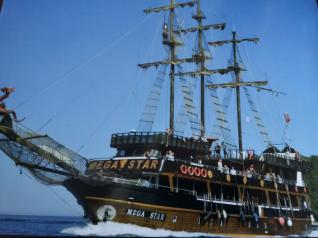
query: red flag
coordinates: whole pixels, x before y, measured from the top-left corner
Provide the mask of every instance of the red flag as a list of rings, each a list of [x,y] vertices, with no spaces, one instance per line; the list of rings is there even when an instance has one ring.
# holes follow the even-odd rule
[[[288,124],[291,120],[291,119],[288,113],[284,113],[285,123]]]

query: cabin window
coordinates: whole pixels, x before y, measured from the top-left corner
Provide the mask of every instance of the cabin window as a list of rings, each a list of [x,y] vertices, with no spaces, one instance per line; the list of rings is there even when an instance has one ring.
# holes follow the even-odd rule
[[[196,180],[194,181],[193,182],[193,190],[195,190],[198,195],[201,195],[209,193],[207,191],[206,182],[204,181],[200,181]]]
[[[280,202],[281,206],[283,207],[287,206],[285,207],[289,207],[289,200],[287,194],[279,194]]]
[[[233,201],[237,201],[239,200],[239,196],[238,193],[237,188],[233,186],[223,185],[222,190],[223,188],[223,195],[224,193],[223,198],[224,200]]]
[[[188,179],[182,178],[179,177],[178,180],[178,188],[179,192],[185,192],[182,190],[187,190],[186,192],[192,191],[193,188],[192,181]],[[174,184],[177,184],[176,181],[177,180],[174,180]],[[175,177],[174,179],[176,179]]]
[[[212,197],[214,199],[221,199],[222,195],[221,196],[222,190],[222,188],[220,184],[212,183],[210,184]]]
[[[117,155],[117,156],[122,157],[124,157],[126,154],[125,150],[118,150]]]
[[[269,195],[270,202],[272,206],[277,206],[278,205],[277,200],[277,196],[275,192],[270,192],[268,193]]]
[[[179,191],[179,177],[178,176],[174,176],[173,179],[174,188],[176,193],[180,192]]]
[[[254,190],[248,189],[247,192],[248,190],[248,195],[246,193],[246,196],[250,196],[249,197],[250,201],[255,204],[267,204],[267,201],[266,192],[262,190]]]
[[[298,203],[297,198],[295,195],[290,195],[291,203],[292,203],[292,207],[298,207]]]
[[[141,143],[144,144],[147,142],[148,137],[146,136],[140,136],[141,138]]]
[[[150,176],[148,180],[149,182],[149,187],[153,188],[156,183],[156,177],[158,176]]]
[[[159,189],[164,189],[162,190],[169,189],[170,189],[169,178],[170,177],[166,176],[163,175],[159,177]]]
[[[161,152],[159,150],[151,149],[150,152],[150,156],[159,158],[161,156]]]

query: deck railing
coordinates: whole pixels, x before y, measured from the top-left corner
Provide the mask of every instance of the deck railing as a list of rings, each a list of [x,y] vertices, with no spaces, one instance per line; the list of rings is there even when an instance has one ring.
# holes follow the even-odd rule
[[[131,132],[129,133],[124,133],[112,134],[111,141],[111,146],[116,148],[120,147],[133,146],[138,146],[151,145],[156,146],[165,145],[165,146],[182,148],[190,150],[195,150],[203,152],[208,152],[210,145],[208,141],[204,139],[189,138],[163,132]]]

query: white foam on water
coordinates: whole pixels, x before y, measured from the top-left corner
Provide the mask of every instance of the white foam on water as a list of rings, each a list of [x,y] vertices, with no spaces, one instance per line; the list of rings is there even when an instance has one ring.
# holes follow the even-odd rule
[[[318,230],[315,230],[311,232],[308,236],[309,237],[318,237]]]
[[[182,231],[173,231],[162,229],[153,229],[139,226],[131,224],[123,224],[109,221],[105,223],[101,222],[96,225],[89,223],[82,227],[72,227],[63,229],[60,233],[82,236],[94,235],[95,236],[116,236],[129,235],[147,237],[166,237],[170,236],[175,237],[198,237],[207,236],[211,237],[211,234],[203,233],[199,233],[197,232],[193,233]],[[214,235],[219,237],[221,235]]]
[[[105,223],[101,222],[96,225],[89,223],[84,226],[79,226],[66,228],[61,231],[61,233],[80,236],[121,236],[125,235],[147,237],[215,237],[228,237],[217,234],[211,234],[195,232],[176,231],[172,231],[163,229],[153,229],[139,226],[131,224],[125,224],[113,222],[110,221]],[[318,237],[318,230],[315,230],[305,236],[307,237]],[[290,236],[293,237],[300,237],[295,235]],[[256,237],[262,237],[261,235]],[[273,236],[276,237],[281,237],[279,236]]]

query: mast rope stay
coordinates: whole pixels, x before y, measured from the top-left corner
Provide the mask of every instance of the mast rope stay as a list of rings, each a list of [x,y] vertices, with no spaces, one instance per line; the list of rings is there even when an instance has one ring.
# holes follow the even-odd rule
[[[126,93],[124,94],[127,96],[122,96],[118,102],[112,109],[110,113],[106,114],[106,115],[98,124],[92,131],[88,137],[86,139],[83,144],[80,145],[76,151],[76,153],[78,153],[90,142],[93,137],[99,130],[101,128],[106,124],[108,120],[110,120],[114,113],[120,106],[121,105],[133,95],[135,94],[136,89],[139,84],[138,82],[133,86],[135,87],[129,87],[130,90]],[[147,54],[149,57],[151,45],[148,50]],[[137,78],[139,78],[140,71],[136,71],[138,72]],[[152,45],[156,36],[156,34],[155,33],[153,40]],[[140,82],[142,78],[140,78],[139,81]]]
[[[75,215],[80,215],[81,217],[81,213],[76,209],[72,206],[64,199],[55,191],[49,186],[44,186],[56,196],[56,198],[62,202],[66,208],[67,208],[71,211],[73,211],[77,214]],[[29,181],[35,182],[34,178],[32,176],[27,173],[30,172],[30,171],[24,168],[20,167],[24,172],[23,174],[24,174],[31,180]]]
[[[39,132],[49,125],[55,118],[67,109],[66,104],[62,104],[64,105],[57,111],[47,120],[41,125],[37,131]],[[147,54],[149,57],[150,51],[150,49],[153,44],[158,32],[158,28],[155,35],[154,33],[154,36],[152,40],[150,48],[148,50]],[[76,96],[71,100],[69,100],[73,103],[79,99],[82,98],[82,93],[80,93],[80,94]],[[97,79],[96,77],[95,79],[91,80],[89,85],[88,88],[91,88],[91,86],[95,81],[96,83]],[[87,87],[85,87],[84,87],[82,91],[83,92],[85,91]],[[139,70],[138,73],[137,78],[139,78]],[[121,41],[123,39],[122,37]],[[115,45],[115,44],[116,43],[112,44]]]
[[[249,87],[243,86],[243,90],[247,99],[250,109],[256,124],[256,126],[258,129],[265,145],[270,146],[272,143],[272,141],[260,115],[259,110],[258,110],[250,92],[248,88]],[[241,56],[239,49],[237,47],[239,65],[240,64],[243,67],[239,66],[242,68],[245,68],[245,65]],[[232,79],[235,80],[235,76],[234,73],[231,73]],[[243,77],[240,75],[241,81],[244,82]],[[230,62],[230,64],[233,64],[233,58]],[[239,73],[242,74],[241,72]]]
[[[124,39],[140,26],[150,17],[146,16],[140,21],[131,26],[128,30],[121,35],[112,42],[99,50],[92,56],[88,58],[84,61],[76,65],[71,69],[60,77],[56,79],[51,82],[45,87],[39,90],[31,95],[27,98],[20,102],[14,109],[16,109],[26,104],[32,100],[36,97],[41,95],[56,85],[68,79],[74,73],[78,71],[83,67],[87,65],[106,52],[114,46]]]

